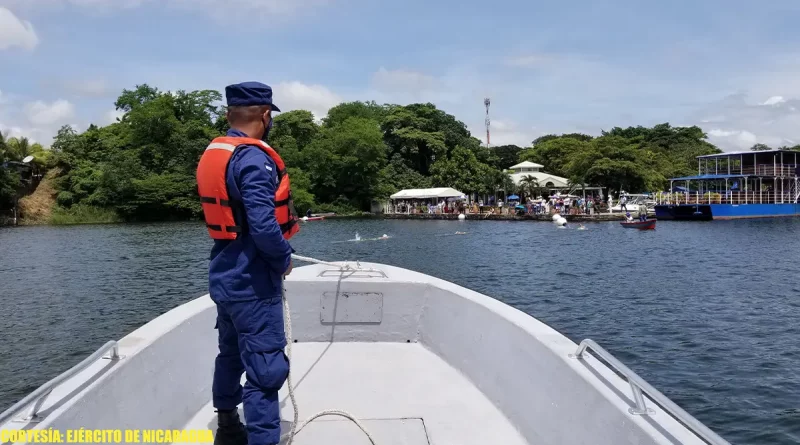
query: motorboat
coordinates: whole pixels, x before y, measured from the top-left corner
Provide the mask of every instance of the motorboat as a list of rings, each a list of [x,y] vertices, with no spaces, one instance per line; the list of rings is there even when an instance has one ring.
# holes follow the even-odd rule
[[[648,213],[654,213],[654,208],[655,203],[650,195],[642,194],[627,194],[626,192],[627,203],[624,209],[617,199],[616,203],[617,204],[610,208],[610,213],[627,213],[638,214],[643,206]]]
[[[656,219],[648,219],[644,221],[639,220],[629,221],[624,221],[619,223],[625,228],[632,228],[642,230],[654,230],[656,226]]]
[[[535,318],[486,295],[422,273],[383,264],[337,262],[296,267],[286,281],[285,296],[292,386],[285,384],[280,393],[283,432],[290,432],[292,425],[299,426],[291,438],[287,436],[282,443],[344,445],[483,445],[584,444],[588,445],[723,444],[729,443],[670,400],[590,338],[576,343]],[[215,303],[206,295],[170,310],[117,341],[110,341],[93,354],[27,396],[0,415],[0,430],[145,430],[215,431],[217,418],[211,403],[212,371],[217,348]],[[364,428],[341,416],[322,416],[300,427],[293,416],[296,407],[300,424],[322,410],[342,410]]]

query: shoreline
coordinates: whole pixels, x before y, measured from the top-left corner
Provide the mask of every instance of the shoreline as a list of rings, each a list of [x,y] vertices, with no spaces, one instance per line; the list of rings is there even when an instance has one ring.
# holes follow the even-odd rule
[[[367,214],[363,215],[344,215],[340,216],[334,215],[325,217],[325,219],[344,219],[367,218],[381,219],[404,220],[458,220],[458,214]],[[552,215],[526,215],[522,216],[512,215],[465,214],[466,220],[473,221],[487,220],[488,221],[521,221],[552,222]],[[564,215],[565,219],[570,222],[618,222],[623,220],[622,214],[597,214],[595,215]]]
[[[335,215],[326,215],[324,220],[373,219],[402,220],[458,220],[458,214],[372,214],[367,212],[359,214]],[[471,221],[517,221],[552,222],[552,215],[526,215],[522,216],[510,215],[466,214],[466,220]],[[65,226],[84,225],[141,223],[143,221],[133,221],[129,222],[121,221],[112,222],[106,221],[89,221],[61,224],[55,224],[48,222],[27,221],[23,218],[20,218],[16,227],[29,226]],[[595,215],[564,215],[568,222],[618,222],[623,220],[622,215],[618,214],[599,214]],[[0,227],[15,227],[11,218],[0,218]],[[192,221],[192,219],[185,220],[171,220],[151,221],[154,222],[183,221]]]

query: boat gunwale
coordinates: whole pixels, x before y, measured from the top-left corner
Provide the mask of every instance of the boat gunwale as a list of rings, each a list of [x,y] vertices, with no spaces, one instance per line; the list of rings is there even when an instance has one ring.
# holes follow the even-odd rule
[[[402,278],[361,277],[345,278],[351,282],[373,283],[378,282],[403,283],[417,283],[449,293],[455,296],[479,305],[536,340],[582,378],[658,443],[670,443],[664,436],[664,427],[647,416],[628,415],[627,410],[633,398],[625,392],[629,389],[628,382],[612,369],[589,353],[585,354],[581,360],[575,360],[569,356],[576,351],[579,345],[544,322],[518,309],[489,296],[443,279],[407,269],[376,263],[361,263],[362,267],[382,268],[388,271],[394,270],[402,273]],[[50,401],[61,404],[39,423],[32,426],[37,429],[45,429],[63,413],[71,408],[85,395],[110,379],[134,358],[160,339],[179,328],[186,322],[215,307],[208,293],[173,308],[144,324],[119,340],[119,353],[126,357],[114,367],[98,376],[90,376],[91,382],[67,400]],[[307,274],[307,272],[323,271],[325,266],[312,265],[295,268],[293,275],[287,276],[287,282],[338,282],[341,278]],[[668,412],[662,410],[647,396],[651,406],[657,407],[656,413],[663,412],[672,420],[669,426],[679,425],[687,433],[699,439],[694,432],[687,428]],[[80,387],[86,383],[85,379],[70,386]],[[67,380],[65,384],[81,377],[82,373]],[[420,338],[419,343],[430,349]],[[451,363],[460,373],[464,371]],[[485,390],[470,378],[479,389]],[[497,408],[504,411],[502,406]],[[47,405],[42,407],[43,412]]]

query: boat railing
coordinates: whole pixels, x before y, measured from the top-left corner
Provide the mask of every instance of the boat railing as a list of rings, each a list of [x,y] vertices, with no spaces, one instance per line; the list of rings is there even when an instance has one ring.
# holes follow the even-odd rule
[[[702,168],[697,172],[702,175],[735,175],[754,176],[777,177],[793,177],[798,176],[797,169],[800,165],[794,165],[788,164],[781,165],[763,164],[746,167],[733,167],[729,170],[725,168],[716,169],[712,167],[708,169]]]
[[[32,404],[31,408],[26,416],[15,420],[21,422],[38,422],[40,419],[38,413],[47,398],[55,388],[70,378],[87,368],[101,358],[117,361],[124,357],[119,354],[119,347],[117,341],[109,341],[92,354],[76,365],[52,379],[0,414],[0,425],[7,423],[17,413],[21,411],[27,406]],[[106,352],[110,352],[109,356],[105,356]]]
[[[731,204],[735,205],[746,204],[782,204],[797,203],[800,196],[797,192],[792,189],[788,189],[783,193],[762,191],[714,192],[692,192],[660,193],[655,195],[655,200],[658,205],[704,204]]]
[[[613,368],[627,380],[631,388],[634,401],[636,406],[628,409],[631,414],[638,415],[649,415],[655,412],[651,409],[647,408],[644,396],[645,394],[655,403],[699,437],[708,443],[714,445],[731,445],[727,441],[677,405],[611,354],[591,339],[585,339],[580,344],[575,354],[569,354],[570,358],[582,359],[587,350],[591,350],[594,356],[601,359]]]

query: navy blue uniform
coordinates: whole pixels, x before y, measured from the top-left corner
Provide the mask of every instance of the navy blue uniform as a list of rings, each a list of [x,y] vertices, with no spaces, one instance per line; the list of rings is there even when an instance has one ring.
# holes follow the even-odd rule
[[[283,276],[289,266],[293,250],[282,234],[274,212],[274,198],[278,183],[277,170],[273,161],[263,150],[253,146],[241,146],[235,151],[228,166],[226,180],[230,198],[241,203],[240,207],[233,207],[237,222],[244,230],[236,240],[215,240],[210,256],[209,287],[211,297],[217,305],[217,327],[219,335],[219,354],[216,359],[213,386],[213,405],[219,410],[232,410],[243,402],[249,444],[278,444],[280,437],[280,416],[278,393],[288,375],[290,362],[282,350],[286,345],[281,296]],[[226,136],[247,137],[243,132],[231,129]],[[246,383],[243,388],[240,384],[242,373],[246,373]]]

